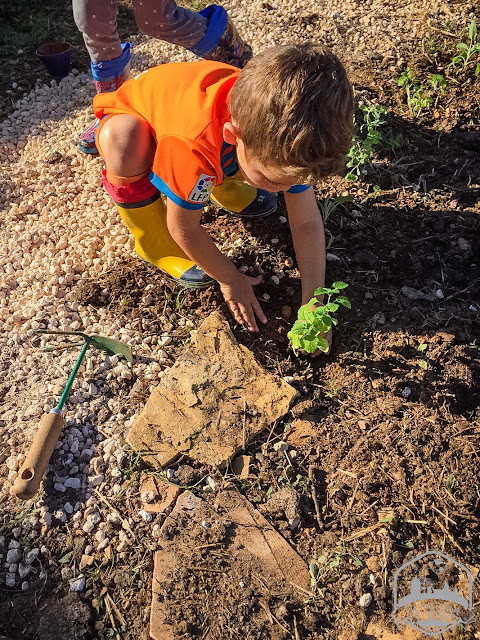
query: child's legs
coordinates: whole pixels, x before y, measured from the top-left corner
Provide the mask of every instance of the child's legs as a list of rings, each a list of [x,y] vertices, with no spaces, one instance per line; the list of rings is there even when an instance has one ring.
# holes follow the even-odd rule
[[[145,174],[151,167],[155,151],[155,143],[147,124],[135,116],[128,114],[120,114],[110,117],[102,124],[101,122],[97,137],[99,150],[106,163],[107,171],[117,176],[127,177]]]
[[[112,60],[122,54],[120,39],[117,30],[117,20],[118,8],[116,0],[72,0],[73,16],[78,29],[83,35],[86,46],[93,64]]]
[[[204,37],[207,27],[207,19],[198,13],[178,6],[174,0],[133,0],[134,9],[137,25],[144,34],[187,48],[193,47]]]
[[[123,221],[135,238],[135,248],[140,257],[157,266],[187,286],[203,286],[211,281],[203,272],[197,269],[185,279],[185,274],[194,267],[193,262],[175,242],[168,231],[166,216],[166,208],[162,196],[148,180],[155,150],[155,144],[148,125],[134,116],[127,114],[117,114],[109,117],[102,122],[97,136],[97,145],[106,163],[104,183],[107,190],[114,200]]]

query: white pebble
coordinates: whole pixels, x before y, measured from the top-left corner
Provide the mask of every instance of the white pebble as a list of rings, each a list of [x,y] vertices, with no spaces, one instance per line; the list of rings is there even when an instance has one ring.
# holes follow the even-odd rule
[[[140,510],[138,513],[142,519],[146,522],[151,522],[153,518],[153,515],[150,513],[144,510]]]
[[[369,607],[373,599],[372,594],[370,593],[365,593],[360,597],[359,602],[359,606],[360,606],[365,609]]]
[[[276,451],[287,451],[289,447],[289,446],[286,442],[282,441],[279,441],[273,444],[273,449]]]

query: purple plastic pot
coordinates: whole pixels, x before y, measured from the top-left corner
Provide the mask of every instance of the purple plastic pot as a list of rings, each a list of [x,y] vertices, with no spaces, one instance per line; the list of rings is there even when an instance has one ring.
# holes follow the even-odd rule
[[[68,75],[70,69],[71,47],[70,43],[48,43],[40,46],[36,51],[36,55],[43,63],[47,69],[48,72],[54,79],[59,80]]]

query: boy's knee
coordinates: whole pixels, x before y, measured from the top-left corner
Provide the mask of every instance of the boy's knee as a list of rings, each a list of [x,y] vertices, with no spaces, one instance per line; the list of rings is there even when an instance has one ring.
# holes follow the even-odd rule
[[[109,170],[118,175],[137,175],[149,169],[153,160],[155,145],[148,125],[134,116],[124,114],[120,114],[108,119],[102,127],[99,134],[99,144]]]

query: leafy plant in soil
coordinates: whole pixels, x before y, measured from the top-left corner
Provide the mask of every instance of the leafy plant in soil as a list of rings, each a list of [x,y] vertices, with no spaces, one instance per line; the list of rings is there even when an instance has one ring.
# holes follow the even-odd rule
[[[345,289],[348,285],[340,280],[333,283],[331,288],[321,287],[315,290],[313,298],[299,309],[297,319],[287,335],[295,353],[302,351],[313,353],[319,349],[324,352],[328,352],[329,346],[328,341],[322,336],[330,330],[333,324],[337,326],[338,322],[333,315],[338,309],[340,305],[350,309],[351,305],[349,299],[342,295],[338,296],[341,290]],[[326,296],[328,300],[322,304],[317,297]]]
[[[428,109],[433,102],[433,94],[438,93],[442,95],[445,93],[446,79],[440,74],[431,74],[428,79],[431,89],[426,88],[419,80],[415,78],[412,69],[410,68],[403,72],[397,82],[398,86],[404,88],[406,95],[408,109],[411,117],[418,118],[425,109]]]
[[[386,121],[385,116],[388,109],[384,106],[376,104],[360,105],[360,108],[363,113],[363,123],[358,123],[354,116],[354,133],[352,145],[347,155],[347,167],[351,170],[346,174],[346,179],[350,181],[356,181],[361,174],[362,168],[370,159],[374,151],[374,147],[382,141],[383,136],[380,128]],[[365,133],[365,139],[361,138]]]
[[[469,38],[470,42],[468,44],[462,42],[457,44],[456,47],[459,52],[456,56],[454,56],[451,62],[447,67],[447,71],[453,69],[456,76],[461,72],[465,72],[472,61],[476,61],[471,59],[480,55],[480,44],[477,40],[477,25],[475,20],[472,20],[469,27]],[[477,62],[475,72],[475,76],[480,75],[480,62]]]

